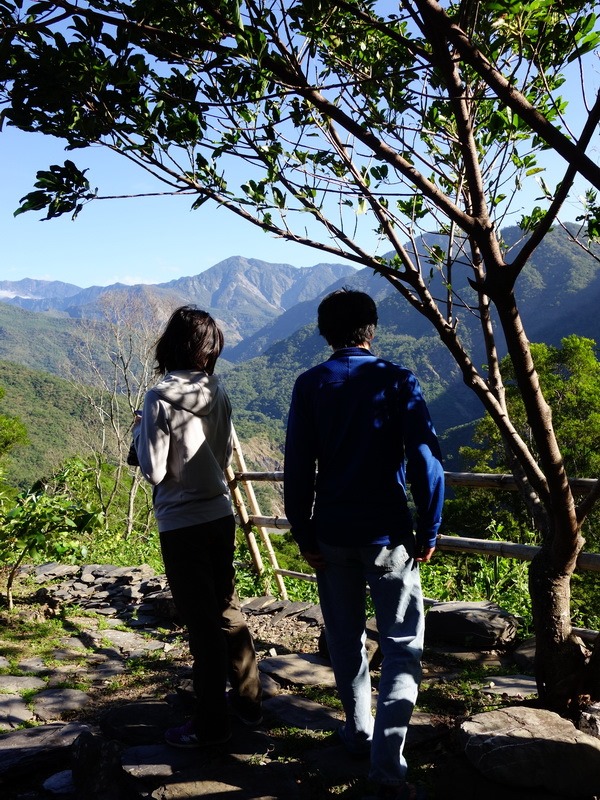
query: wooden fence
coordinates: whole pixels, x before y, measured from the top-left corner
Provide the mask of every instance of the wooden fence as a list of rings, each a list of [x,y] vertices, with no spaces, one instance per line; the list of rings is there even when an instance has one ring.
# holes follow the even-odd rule
[[[315,575],[281,569],[271,542],[269,531],[288,530],[290,526],[286,517],[262,516],[253,487],[253,482],[283,482],[283,471],[265,472],[248,471],[238,438],[234,431],[234,459],[239,469],[229,468],[227,475],[240,525],[245,532],[255,567],[260,575],[264,570],[264,563],[252,529],[257,528],[276,581],[277,587],[282,599],[287,599],[284,577],[297,578],[314,581]],[[539,551],[541,547],[500,541],[440,535],[437,546],[441,551],[469,553],[531,561]],[[517,491],[517,486],[512,474],[445,472],[445,481],[447,486]],[[600,554],[581,552],[577,561],[577,569],[600,572]],[[596,479],[572,479],[571,484],[574,493],[585,493],[595,485]],[[240,488],[243,487],[247,503]]]

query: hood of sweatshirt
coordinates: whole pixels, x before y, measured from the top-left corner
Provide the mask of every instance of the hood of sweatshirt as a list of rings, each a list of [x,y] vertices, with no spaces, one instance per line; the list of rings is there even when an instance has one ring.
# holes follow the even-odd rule
[[[182,370],[168,373],[152,390],[164,400],[175,407],[185,410],[197,416],[208,415],[214,406],[221,391],[221,387],[218,378],[214,375],[209,375],[201,371],[195,371]]]

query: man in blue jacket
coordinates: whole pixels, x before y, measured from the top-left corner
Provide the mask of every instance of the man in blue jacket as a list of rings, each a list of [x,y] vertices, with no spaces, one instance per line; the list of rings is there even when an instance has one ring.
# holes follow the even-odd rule
[[[371,755],[370,777],[377,786],[377,797],[406,800],[416,797],[416,788],[406,781],[407,764],[402,752],[420,681],[424,626],[424,610],[417,562],[429,561],[435,549],[444,496],[444,474],[438,442],[418,381],[409,370],[371,354],[370,347],[378,320],[375,302],[364,292],[343,289],[325,297],[318,309],[318,330],[334,351],[328,360],[299,375],[294,387],[288,421],[285,455],[285,509],[292,533],[306,561],[316,572],[327,641],[338,690],[346,718],[339,732],[344,746],[352,755]],[[371,711],[371,684],[365,644],[365,605],[367,584],[374,604],[383,659],[375,719]],[[407,499],[407,482],[416,510],[414,525]]]

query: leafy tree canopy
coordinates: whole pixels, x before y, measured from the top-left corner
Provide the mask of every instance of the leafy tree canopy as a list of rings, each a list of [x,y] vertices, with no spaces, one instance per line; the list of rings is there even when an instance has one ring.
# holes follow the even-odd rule
[[[600,473],[600,363],[597,357],[596,344],[593,340],[573,335],[563,339],[559,348],[535,342],[531,347],[535,363],[544,391],[553,409],[553,422],[569,472],[572,477],[592,477]],[[487,471],[491,469],[510,470],[510,464],[507,460],[505,448],[491,419],[488,415],[480,421],[475,432],[474,440],[478,447],[462,447],[463,455],[475,471]],[[500,362],[507,389],[507,401],[511,409],[511,415],[525,438],[530,439],[529,428],[522,399],[515,382],[511,361],[506,357]]]
[[[553,423],[569,473],[572,477],[587,478],[600,473],[600,363],[597,358],[596,343],[592,340],[573,335],[563,339],[559,348],[540,343],[531,346],[541,383],[553,409]],[[501,525],[507,539],[527,542],[531,535],[531,519],[519,497],[509,491],[504,493],[460,489],[456,491],[457,499],[448,501],[445,511],[446,530],[464,535],[478,537],[495,525]],[[466,469],[475,472],[511,472],[510,459],[498,430],[488,414],[475,427],[472,445],[461,447],[460,452]],[[500,364],[507,385],[507,400],[511,416],[525,440],[531,439],[522,398],[515,384],[511,360],[505,357]],[[597,525],[599,513],[595,510],[588,519],[585,532],[587,549],[597,551],[598,547]]]

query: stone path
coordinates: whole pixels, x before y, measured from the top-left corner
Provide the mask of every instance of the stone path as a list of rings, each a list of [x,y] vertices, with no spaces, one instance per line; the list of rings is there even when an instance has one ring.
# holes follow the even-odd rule
[[[260,668],[265,696],[263,725],[253,731],[235,722],[233,740],[223,749],[181,751],[163,744],[163,730],[185,718],[189,674],[182,674],[182,689],[167,695],[159,684],[150,695],[114,705],[90,726],[81,722],[95,695],[129,667],[132,657],[185,653],[185,646],[164,632],[173,609],[163,579],[142,569],[130,571],[93,565],[82,572],[56,565],[57,575],[48,567],[36,576],[42,585],[37,600],[52,607],[75,602],[93,616],[69,616],[74,632],[61,641],[50,667],[35,659],[20,662],[10,675],[8,645],[3,651],[0,638],[0,718],[0,797],[4,800],[45,800],[52,797],[67,800],[178,800],[212,796],[224,800],[318,800],[339,795],[359,799],[368,792],[368,762],[352,760],[344,751],[335,732],[341,713],[318,702],[319,692],[335,686],[328,660],[315,653],[261,652]],[[431,798],[485,800],[549,800],[558,796],[547,791],[501,786],[465,770],[464,761],[447,746],[448,728],[444,721],[417,710],[410,727],[407,748],[410,763],[425,752],[432,767],[427,774]],[[269,626],[283,625],[293,617],[320,631],[320,608],[306,603],[287,603],[268,598],[252,598],[244,608],[265,642]],[[521,698],[536,692],[532,677],[517,674],[487,679],[481,690]],[[501,665],[505,661],[494,653],[454,649],[454,657]],[[426,665],[425,681],[441,681],[453,678],[453,673]],[[590,799],[591,794],[564,794],[560,795]]]

